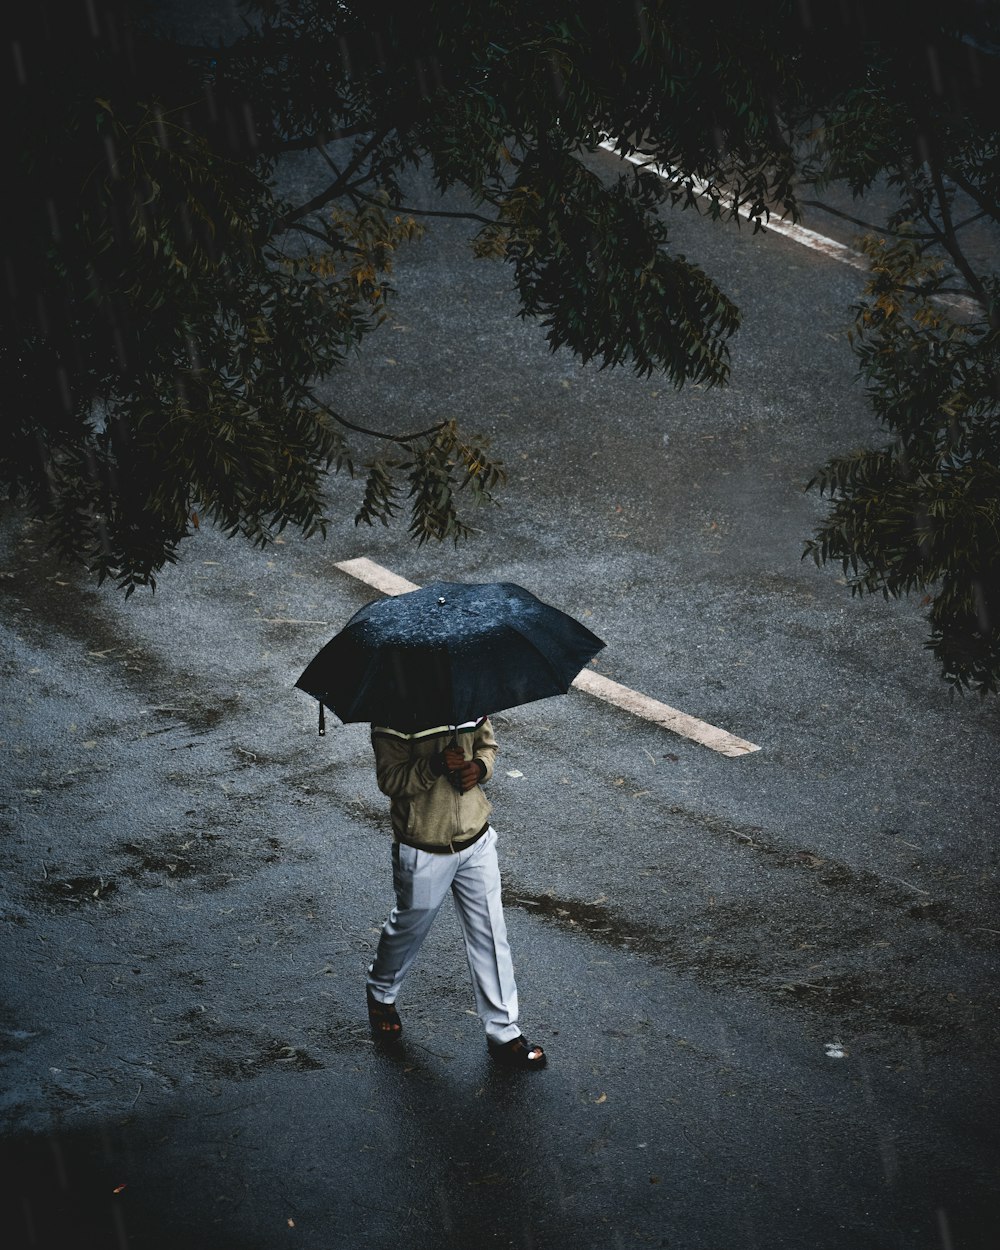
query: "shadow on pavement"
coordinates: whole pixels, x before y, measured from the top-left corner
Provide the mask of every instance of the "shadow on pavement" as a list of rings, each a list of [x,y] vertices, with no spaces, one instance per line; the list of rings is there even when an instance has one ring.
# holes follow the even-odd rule
[[[200,1182],[162,1172],[151,1185],[149,1177],[156,1172],[155,1140],[165,1140],[170,1128],[164,1122],[151,1133],[148,1123],[141,1131],[101,1126],[94,1129],[19,1135],[0,1140],[0,1227],[6,1250],[175,1250],[179,1245],[228,1247],[234,1250],[263,1250],[274,1241],[234,1242],[225,1232],[204,1188],[205,1173]],[[204,1237],[191,1237],[189,1224],[205,1220]],[[200,1162],[192,1157],[192,1171],[197,1172]]]

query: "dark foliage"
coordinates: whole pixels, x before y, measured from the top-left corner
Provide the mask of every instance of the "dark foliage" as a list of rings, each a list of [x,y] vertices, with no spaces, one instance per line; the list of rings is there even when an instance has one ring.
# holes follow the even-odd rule
[[[189,48],[157,35],[149,15],[124,0],[96,0],[91,4],[40,4],[20,11],[14,29],[15,74],[5,85],[18,191],[4,200],[5,277],[0,371],[9,435],[0,457],[3,481],[45,517],[56,547],[127,589],[149,583],[202,517],[261,543],[286,525],[322,532],[330,470],[347,467],[362,426],[318,400],[316,389],[385,317],[394,250],[420,233],[412,216],[398,206],[400,175],[410,162],[430,160],[442,189],[462,184],[478,203],[476,251],[510,260],[526,314],[542,319],[551,342],[587,358],[716,383],[728,373],[725,339],[737,325],[736,309],[695,264],[672,253],[659,208],[669,198],[693,202],[690,190],[632,171],[608,186],[583,159],[605,133],[642,138],[652,156],[718,184],[711,211],[733,215],[737,200],[790,202],[788,154],[774,124],[768,40],[749,16],[736,27],[697,4],[637,12],[634,21],[572,13],[555,4],[352,5],[317,1],[257,5],[246,36],[231,48]],[[463,536],[458,497],[488,500],[503,474],[477,441],[442,419],[422,436],[389,438],[390,452],[372,463],[358,521],[388,520],[408,488],[412,531],[417,540]],[[285,151],[314,147],[330,171],[329,185],[305,204],[284,203],[274,194],[274,165]]]
[[[997,221],[1000,187],[1000,26],[994,7],[966,0],[944,5],[768,0],[760,5],[647,0],[626,6],[571,6],[560,0],[429,1],[261,0],[249,5],[246,34],[229,47],[190,47],[158,34],[150,14],[129,0],[43,1],[19,8],[12,27],[13,72],[3,85],[17,191],[4,197],[0,378],[9,435],[0,454],[2,481],[46,518],[57,547],[128,590],[149,583],[202,517],[262,544],[284,526],[322,533],[334,474],[377,438],[385,453],[371,457],[358,522],[385,522],[406,505],[415,539],[460,539],[468,530],[459,503],[490,500],[503,475],[480,439],[463,436],[449,413],[409,436],[368,429],[317,394],[387,314],[394,254],[435,214],[408,210],[400,190],[408,165],[429,163],[441,189],[463,188],[475,253],[509,262],[525,316],[539,318],[551,343],[590,361],[711,384],[725,382],[738,310],[696,263],[671,249],[669,210],[688,207],[725,221],[798,213],[798,197],[842,179],[860,193],[881,179],[898,193],[897,211],[877,227],[871,297],[859,311],[855,350],[890,443],[830,463],[815,479],[833,501],[810,552],[819,560],[845,560],[856,591],[925,592],[932,606],[932,643],[946,675],[959,686],[996,689],[997,277],[967,259],[968,222]],[[276,164],[290,151],[310,151],[329,179],[308,201],[290,204],[276,193]],[[605,141],[670,173],[665,179],[629,165],[610,177],[589,156]]]
[[[832,460],[810,482],[831,498],[831,509],[806,552],[818,561],[840,561],[854,593],[921,594],[929,610],[929,641],[944,677],[957,688],[996,694],[1000,673],[1000,279],[994,263],[972,260],[967,242],[971,231],[1000,226],[1000,14],[993,5],[961,4],[915,8],[900,22],[894,6],[873,6],[866,13],[868,42],[840,38],[828,27],[818,34],[837,51],[828,74],[822,119],[802,118],[803,176],[819,189],[840,178],[860,194],[880,177],[896,195],[894,211],[862,240],[873,272],[851,336],[872,408],[887,432],[888,442]]]

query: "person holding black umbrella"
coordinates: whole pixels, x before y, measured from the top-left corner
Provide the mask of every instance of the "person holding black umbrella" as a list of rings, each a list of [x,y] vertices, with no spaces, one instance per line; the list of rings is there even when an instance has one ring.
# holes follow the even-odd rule
[[[490,1053],[501,1063],[528,1069],[543,1068],[547,1059],[541,1047],[527,1043],[518,1029],[518,999],[502,906],[495,831],[489,821],[491,805],[480,787],[491,779],[497,744],[492,725],[482,710],[498,711],[567,692],[574,677],[605,644],[575,619],[513,583],[437,583],[363,606],[312,660],[295,684],[319,701],[319,733],[325,734],[324,706],[330,708],[343,722],[370,722],[378,785],[391,801],[393,875],[396,903],[384,925],[367,980],[368,1015],[377,1038],[390,1042],[401,1037],[402,1025],[394,1004],[404,979],[449,889],[452,893],[464,935],[477,1009],[485,1027]]]
[[[406,975],[447,893],[451,891],[464,938],[478,1015],[484,1024],[490,1055],[503,1064],[532,1070],[546,1065],[544,1049],[526,1042],[518,1026],[518,998],[502,905],[496,833],[489,821],[491,805],[480,786],[491,778],[497,746],[494,730],[486,716],[454,728],[442,726],[411,734],[382,725],[371,728],[378,786],[391,800],[393,879],[396,903],[383,927],[374,961],[367,972],[368,1015],[377,1038],[395,1040],[403,1029],[394,1004]]]

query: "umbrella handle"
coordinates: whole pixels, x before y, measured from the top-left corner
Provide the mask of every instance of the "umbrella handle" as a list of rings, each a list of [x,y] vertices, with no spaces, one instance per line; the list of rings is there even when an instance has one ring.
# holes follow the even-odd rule
[[[325,717],[325,712],[322,700],[318,700],[319,709],[318,732],[319,736],[325,736],[326,732]]]

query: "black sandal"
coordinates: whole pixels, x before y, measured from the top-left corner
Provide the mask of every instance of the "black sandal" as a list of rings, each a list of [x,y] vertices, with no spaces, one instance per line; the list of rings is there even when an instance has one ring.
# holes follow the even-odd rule
[[[393,1003],[381,1003],[373,997],[370,990],[366,988],[366,992],[369,1021],[373,1033],[379,1038],[391,1041],[399,1038],[402,1031],[402,1026],[400,1018]]]
[[[519,1036],[506,1043],[499,1043],[487,1038],[489,1052],[495,1061],[505,1066],[523,1069],[539,1069],[545,1066],[547,1061],[544,1050],[539,1046],[529,1044],[523,1036]]]

